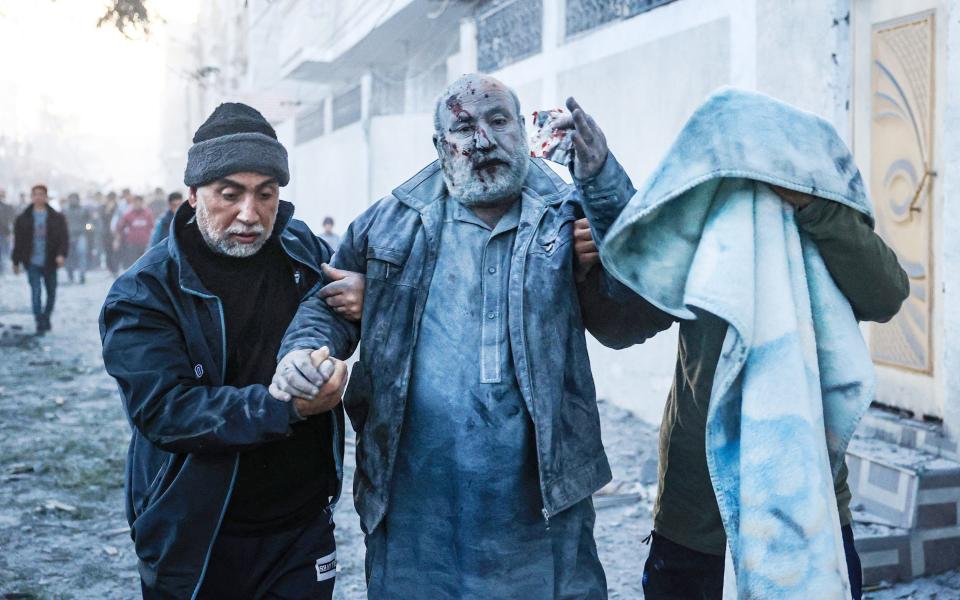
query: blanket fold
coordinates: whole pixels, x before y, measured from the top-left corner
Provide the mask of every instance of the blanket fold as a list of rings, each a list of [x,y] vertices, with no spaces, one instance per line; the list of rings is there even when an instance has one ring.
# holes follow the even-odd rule
[[[682,319],[695,319],[694,307],[711,313],[729,323],[708,408],[706,442],[708,467],[736,568],[738,592],[741,598],[849,598],[849,587],[833,482],[854,429],[874,395],[874,368],[851,307],[832,280],[814,244],[797,227],[794,208],[780,199],[767,184],[774,184],[847,205],[872,218],[871,208],[852,156],[832,126],[822,119],[757,93],[728,88],[715,92],[692,116],[658,168],[627,205],[601,244],[601,260],[610,273],[659,308]]]

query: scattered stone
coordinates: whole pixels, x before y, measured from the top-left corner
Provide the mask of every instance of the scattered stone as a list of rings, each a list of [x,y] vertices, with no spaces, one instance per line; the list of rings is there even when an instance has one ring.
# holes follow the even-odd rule
[[[64,397],[60,396],[58,396],[54,398],[54,403],[59,406],[60,406],[64,405],[65,401]]]
[[[644,495],[639,485],[635,483],[614,480],[609,483],[594,494],[594,507],[598,509],[634,504],[642,500]]]
[[[119,552],[117,548],[113,546],[107,545],[103,545],[103,552],[109,556],[117,556]]]
[[[9,474],[15,475],[35,472],[34,466],[22,463],[16,463],[11,465],[9,469]]]
[[[658,480],[659,475],[658,468],[658,461],[657,457],[652,457],[643,462],[640,472],[640,481],[645,484],[656,483]]]
[[[60,511],[72,514],[76,513],[79,510],[74,506],[55,500],[49,500],[40,508],[50,511]]]
[[[623,494],[598,495],[594,497],[594,507],[598,510],[618,506],[634,504],[641,501],[642,497],[641,493],[627,493]]]
[[[122,534],[129,534],[129,527],[120,527],[103,532],[102,535],[105,537],[110,537]]]

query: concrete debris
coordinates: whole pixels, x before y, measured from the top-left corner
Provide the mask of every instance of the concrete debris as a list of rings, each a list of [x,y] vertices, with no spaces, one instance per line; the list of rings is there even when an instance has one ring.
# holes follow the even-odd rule
[[[78,509],[75,506],[55,500],[49,500],[40,507],[37,507],[41,510],[54,511],[60,511],[72,514],[77,513]]]

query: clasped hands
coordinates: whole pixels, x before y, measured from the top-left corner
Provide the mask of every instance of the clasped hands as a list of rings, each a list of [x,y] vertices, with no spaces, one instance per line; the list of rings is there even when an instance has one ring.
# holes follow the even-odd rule
[[[341,402],[344,389],[347,382],[347,363],[330,356],[328,347],[324,346],[317,350],[303,349],[294,350],[286,354],[280,361],[269,388],[270,394],[279,401],[292,402],[298,414],[304,418],[331,410]]]

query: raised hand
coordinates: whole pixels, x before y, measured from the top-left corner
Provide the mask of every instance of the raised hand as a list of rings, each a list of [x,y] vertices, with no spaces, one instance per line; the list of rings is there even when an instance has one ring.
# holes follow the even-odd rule
[[[554,127],[558,129],[573,129],[573,143],[574,149],[573,174],[578,179],[586,179],[595,175],[601,170],[608,154],[608,148],[605,136],[592,117],[586,114],[574,98],[570,96],[565,103],[570,112],[569,116],[559,118],[554,121]]]

